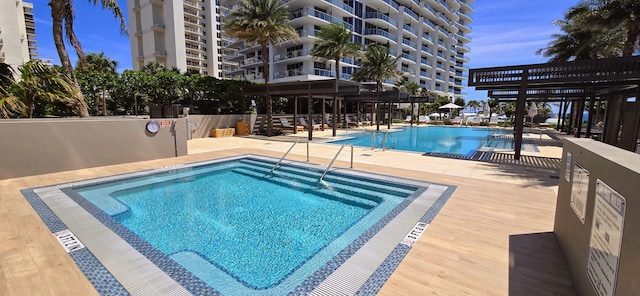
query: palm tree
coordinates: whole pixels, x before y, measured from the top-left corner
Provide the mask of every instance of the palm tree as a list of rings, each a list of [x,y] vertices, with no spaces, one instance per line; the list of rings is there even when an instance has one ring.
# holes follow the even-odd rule
[[[551,61],[564,61],[573,60],[596,59],[606,57],[612,57],[621,55],[623,42],[621,41],[620,34],[610,34],[604,29],[602,25],[592,25],[602,22],[599,13],[593,9],[588,3],[582,3],[566,11],[564,20],[557,20],[553,23],[558,26],[564,33],[555,34],[551,35],[553,39],[546,48],[540,49],[535,53],[544,57],[549,57]]]
[[[470,100],[467,105],[468,105],[469,108],[472,108],[474,113],[477,112],[477,108],[481,106],[480,105],[478,101],[474,100]]]
[[[360,45],[352,42],[352,31],[347,30],[345,26],[333,23],[328,26],[322,27],[316,34],[317,39],[310,53],[311,56],[324,59],[332,59],[335,63],[335,76],[338,81],[340,77],[340,59],[343,57],[355,57],[357,58],[362,56]]]
[[[376,81],[376,90],[378,93],[382,91],[382,81],[389,78],[397,78],[401,77],[401,74],[397,68],[397,63],[398,57],[391,57],[389,48],[379,45],[372,45],[367,48],[361,64],[361,67],[355,70],[353,74],[352,79],[356,81]]]
[[[98,78],[97,85],[94,85],[94,93],[98,90],[101,101],[102,109],[102,115],[107,116],[107,93],[105,87],[108,83],[108,81],[113,79],[113,75],[116,75],[116,70],[119,63],[115,60],[112,60],[105,56],[104,51],[99,53],[90,53],[86,55],[84,63],[80,60],[77,61],[76,68],[77,69],[84,74],[89,73],[95,74],[96,78]],[[98,107],[97,98],[96,99],[96,109]]]
[[[13,96],[9,93],[9,89],[13,83],[15,83],[13,76],[13,70],[11,66],[5,63],[0,63],[0,118],[8,118],[12,115],[19,112],[20,110],[24,108],[24,104],[17,97]]]
[[[75,101],[74,105],[80,117],[88,117],[89,115],[85,101],[74,73],[70,59],[64,43],[65,39],[71,44],[76,52],[81,63],[84,63],[85,57],[82,47],[73,29],[73,24],[75,15],[73,3],[73,0],[50,0],[49,5],[51,8],[53,35],[55,45],[63,68],[67,73],[71,81],[71,87],[74,89]],[[120,21],[120,30],[122,34],[126,34],[127,30],[123,14],[118,5],[117,0],[86,0],[90,3],[95,5],[100,4],[102,8],[111,11]]]
[[[69,104],[76,104],[74,91],[67,73],[62,73],[53,68],[38,62],[30,61],[18,67],[18,71],[21,77],[21,80],[11,85],[10,90],[11,100],[20,100],[26,107],[26,112],[30,119],[33,115],[35,100],[57,101]]]
[[[624,40],[622,51],[622,56],[631,56],[637,51],[640,38],[640,5],[637,0],[591,0],[590,3],[597,16],[594,20],[595,25],[602,27],[607,35],[614,35],[619,34]]]
[[[280,0],[241,0],[239,8],[231,12],[229,21],[224,26],[226,33],[248,43],[257,43],[260,45],[263,65],[263,74],[265,85],[269,83],[269,63],[268,44],[274,45],[287,40],[297,38],[298,34],[292,26],[288,24],[290,18],[290,14],[285,5],[280,5]],[[273,127],[272,104],[270,95],[267,94],[266,106],[267,108],[267,136],[271,136]]]

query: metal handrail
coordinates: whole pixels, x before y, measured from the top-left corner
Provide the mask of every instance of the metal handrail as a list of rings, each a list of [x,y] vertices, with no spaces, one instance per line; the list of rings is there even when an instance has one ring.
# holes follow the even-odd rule
[[[395,145],[395,144],[391,136],[388,131],[382,133],[384,133],[383,141],[381,147],[382,145],[382,150],[384,151],[386,147],[387,137],[391,142],[392,146],[391,149],[394,149]]]
[[[350,143],[344,143],[340,148],[327,167],[319,179],[320,182],[323,181],[324,176],[326,175],[328,171],[332,166],[335,161],[345,146],[349,145],[351,148],[351,161],[350,168],[353,168],[353,145]]]
[[[275,170],[289,153],[294,147],[298,142],[300,140],[296,140],[293,144],[284,154],[274,166],[271,170],[272,175],[273,174]]]

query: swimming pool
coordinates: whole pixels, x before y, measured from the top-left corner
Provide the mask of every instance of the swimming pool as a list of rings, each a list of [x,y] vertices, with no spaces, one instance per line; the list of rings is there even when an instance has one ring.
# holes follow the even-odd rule
[[[325,177],[327,186],[320,186],[317,181],[322,171],[320,166],[290,163],[278,169],[275,175],[269,174],[275,160],[254,156],[248,156],[206,163],[113,177],[106,180],[92,180],[23,192],[38,212],[38,200],[30,193],[35,193],[54,213],[57,206],[50,207],[49,192],[60,190],[132,246],[192,294],[220,293],[226,295],[279,295],[297,292],[310,292],[323,285],[323,280],[342,269],[343,263],[358,257],[353,255],[360,249],[388,249],[388,254],[379,257],[379,267],[391,252],[398,252],[399,243],[414,225],[405,225],[402,232],[387,227],[388,223],[406,210],[408,205],[417,200],[429,204],[413,215],[413,223],[432,220],[433,213],[425,214],[438,202],[443,203],[454,188],[446,186],[352,171],[333,171]],[[67,226],[91,249],[90,235],[81,235],[87,227],[84,221],[80,227]],[[379,272],[375,269],[353,287],[354,291],[373,288],[364,285]],[[100,262],[110,261],[95,245],[91,251]],[[107,267],[121,283],[126,280],[127,275],[119,275]],[[49,227],[55,232],[62,228],[60,221]],[[46,222],[50,215],[41,215]],[[67,211],[54,214],[64,216]],[[129,292],[128,284],[122,284]]]
[[[379,132],[374,134],[374,146],[380,148],[384,141],[384,147],[391,149],[404,150],[425,153],[443,153],[470,156],[476,151],[488,143],[492,136],[506,133],[504,129],[461,127],[435,126],[427,126],[425,127],[411,127],[394,130],[387,132]],[[357,146],[372,147],[372,131],[367,132],[350,134],[348,138],[333,142],[338,144],[351,143]],[[385,139],[385,133],[388,134]]]

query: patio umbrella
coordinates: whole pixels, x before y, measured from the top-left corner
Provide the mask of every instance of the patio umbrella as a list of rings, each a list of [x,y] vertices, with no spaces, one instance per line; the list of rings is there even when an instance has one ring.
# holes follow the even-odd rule
[[[438,108],[441,109],[449,109],[449,114],[451,114],[452,110],[453,109],[457,109],[462,108],[462,107],[453,103],[449,103],[445,105],[444,105]]]
[[[529,117],[531,117],[531,121],[533,124],[533,120],[535,116],[536,116],[538,112],[537,107],[535,102],[533,102],[528,112]]]
[[[490,109],[488,103],[485,103],[483,106],[483,113],[484,117],[489,117],[490,115]]]

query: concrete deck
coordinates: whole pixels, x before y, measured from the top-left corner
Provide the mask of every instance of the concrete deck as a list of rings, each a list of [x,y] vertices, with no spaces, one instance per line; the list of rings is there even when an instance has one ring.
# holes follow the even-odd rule
[[[552,231],[556,201],[557,171],[494,163],[430,157],[415,153],[354,148],[354,169],[453,185],[458,187],[447,203],[381,290],[382,295],[575,295],[565,262]],[[291,135],[267,140],[241,137],[195,139],[189,142],[189,156],[86,169],[6,180],[0,180],[0,237],[4,241],[0,246],[0,295],[96,295],[95,290],[58,243],[19,191],[23,189],[122,173],[249,153],[278,157],[290,146]],[[314,141],[309,144],[310,162],[327,165],[340,146],[318,143],[332,131],[314,132]],[[531,156],[560,157],[562,148],[555,146],[543,146]],[[300,142],[287,158],[306,162],[306,144]],[[344,150],[335,165],[339,167],[349,167],[349,152]],[[295,135],[306,138],[306,132]]]

